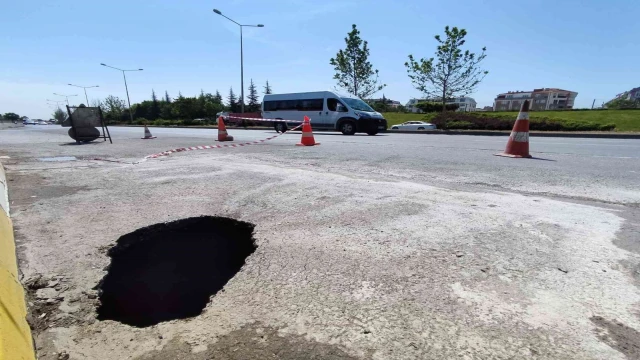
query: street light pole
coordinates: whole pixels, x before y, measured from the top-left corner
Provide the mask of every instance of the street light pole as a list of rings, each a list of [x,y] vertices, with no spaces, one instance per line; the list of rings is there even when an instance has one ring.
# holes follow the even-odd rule
[[[240,35],[241,69],[241,112],[244,113],[244,100],[245,102],[244,93],[243,67],[243,27],[264,27],[264,24],[250,25],[243,25],[224,15],[217,9],[213,9],[213,12],[219,15],[224,17],[234,23],[240,27]]]
[[[240,35],[241,48],[240,46],[241,54],[241,113],[244,113],[244,103],[245,99],[244,94],[244,90],[243,69],[243,27],[244,26],[240,25]]]
[[[125,72],[128,71],[141,71],[144,69],[122,69],[107,65],[103,63],[100,64],[100,65],[114,69],[121,71],[123,75],[128,104],[130,118],[130,122],[133,123],[133,117],[128,89]]]
[[[65,97],[67,105],[68,107],[69,105],[68,97],[75,96],[77,96],[77,94],[71,95],[67,95],[55,93],[53,93],[54,95],[61,96]]]
[[[89,106],[89,103],[87,94],[86,89],[88,88],[92,88],[99,87],[98,85],[92,86],[81,86],[72,84],[68,84],[69,86],[80,87],[78,88],[83,88],[85,95],[86,102],[86,106]]]
[[[128,104],[130,117],[131,123],[133,123],[132,109],[131,108],[130,97],[128,91],[128,87],[126,79],[125,71],[122,71],[124,81]]]

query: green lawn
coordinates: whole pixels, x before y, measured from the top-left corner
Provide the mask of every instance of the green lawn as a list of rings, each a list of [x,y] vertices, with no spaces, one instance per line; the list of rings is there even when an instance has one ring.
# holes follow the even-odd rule
[[[547,118],[551,120],[561,121],[584,122],[591,122],[601,124],[608,124],[612,123],[616,125],[616,131],[623,132],[640,132],[640,110],[608,110],[604,111],[598,110],[593,111],[546,111],[530,112],[530,119]],[[393,125],[409,121],[423,120],[427,121],[435,114],[415,114],[393,113],[383,113],[388,122],[389,127]],[[479,112],[478,115],[505,118],[517,118],[517,112]]]

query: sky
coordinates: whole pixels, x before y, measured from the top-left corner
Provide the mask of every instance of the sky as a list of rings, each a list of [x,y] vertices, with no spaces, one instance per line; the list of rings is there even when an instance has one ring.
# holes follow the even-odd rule
[[[556,87],[579,92],[575,107],[590,107],[595,98],[596,106],[620,93],[640,85],[640,0],[532,0],[527,2],[487,0],[429,1],[328,0],[318,1],[294,0],[229,0],[225,1],[125,0],[97,1],[93,0],[21,1],[4,0],[2,4],[2,22],[0,28],[0,113],[13,112],[33,118],[49,119],[55,107],[46,101],[65,99],[52,93],[79,95],[68,99],[72,105],[85,102],[83,90],[66,85],[100,86],[87,90],[89,101],[111,95],[126,99],[122,73],[105,67],[101,63],[125,69],[144,68],[139,72],[126,73],[132,103],[150,99],[152,88],[158,94],[193,96],[202,91],[214,93],[217,89],[226,98],[231,86],[236,94],[240,94],[240,32],[238,26],[213,12],[213,7],[241,24],[264,24],[264,28],[243,28],[245,90],[252,78],[261,92],[267,79],[276,93],[328,90],[335,89],[334,71],[328,60],[345,46],[344,39],[354,23],[370,47],[370,60],[386,87],[377,94],[403,103],[422,94],[411,85],[404,64],[410,54],[417,58],[433,57],[437,45],[434,35],[443,33],[446,25],[467,29],[468,35],[464,48],[477,53],[486,45],[487,55],[482,67],[490,72],[472,95],[479,107],[491,105],[497,93],[543,87]]]

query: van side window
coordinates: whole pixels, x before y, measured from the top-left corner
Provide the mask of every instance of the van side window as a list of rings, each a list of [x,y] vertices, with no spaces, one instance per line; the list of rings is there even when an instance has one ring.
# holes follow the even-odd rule
[[[263,107],[265,111],[323,111],[323,99],[302,99],[300,100],[289,100],[269,101],[265,101]]]
[[[341,107],[341,111],[344,112],[346,112],[347,111],[345,106],[340,103],[337,99],[333,98],[328,98],[327,101],[327,107],[329,111],[338,111],[338,104],[342,105]]]
[[[299,100],[299,106],[298,110],[305,111],[322,111],[323,109],[323,99],[309,99],[305,100]]]
[[[264,111],[276,111],[277,109],[277,103],[274,101],[265,101],[263,105]]]

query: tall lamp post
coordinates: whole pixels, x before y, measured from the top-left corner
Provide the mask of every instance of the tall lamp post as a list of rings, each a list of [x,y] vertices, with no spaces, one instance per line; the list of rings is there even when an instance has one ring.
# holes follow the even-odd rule
[[[88,88],[94,88],[99,87],[98,85],[92,86],[82,86],[71,84],[67,84],[70,86],[76,87],[83,88],[85,95],[86,102],[86,106],[89,106],[89,103],[86,90]]]
[[[58,107],[59,107],[59,103],[63,103],[66,101],[62,100],[58,101],[59,100],[54,100],[46,99],[46,101],[47,101],[49,105],[54,105]]]
[[[73,96],[77,96],[77,94],[71,95],[67,95],[55,93],[53,93],[54,95],[61,96],[65,97],[67,105],[68,107],[69,105],[69,103],[68,98]]]
[[[251,25],[247,25],[241,24],[228,17],[224,15],[217,9],[213,9],[213,12],[229,20],[234,23],[240,27],[240,33],[241,63],[241,112],[244,113],[244,100],[245,102],[244,93],[243,68],[243,40],[242,31],[243,27],[264,27],[264,24]]]
[[[100,65],[114,69],[121,71],[123,75],[125,86],[127,97],[129,110],[130,120],[132,124],[133,122],[133,118],[128,89],[125,72],[130,71],[141,71],[144,69],[122,69],[107,65],[103,63],[100,64]]]

